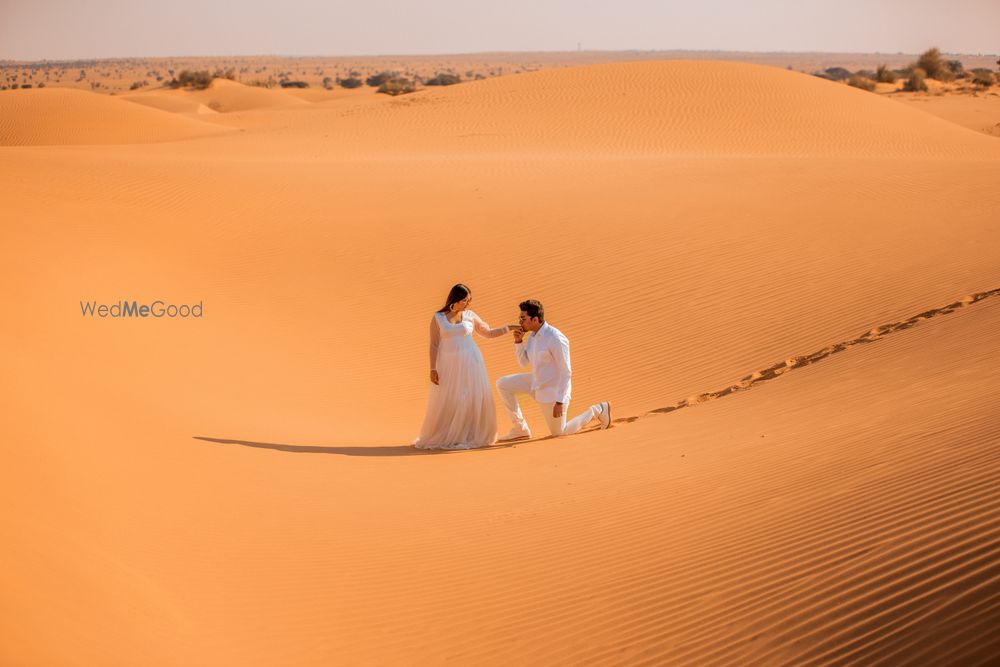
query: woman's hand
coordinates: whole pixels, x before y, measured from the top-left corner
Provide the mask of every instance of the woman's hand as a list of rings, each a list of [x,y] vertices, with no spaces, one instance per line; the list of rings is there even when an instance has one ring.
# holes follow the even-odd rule
[[[431,370],[430,373],[430,379],[433,384],[438,385],[439,385],[439,376],[437,371],[435,370]]]

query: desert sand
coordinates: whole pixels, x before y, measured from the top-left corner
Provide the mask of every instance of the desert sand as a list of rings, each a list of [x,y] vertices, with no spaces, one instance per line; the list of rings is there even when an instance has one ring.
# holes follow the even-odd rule
[[[343,90],[327,100],[219,80],[206,92],[143,90],[121,97],[51,88],[0,92],[2,330],[4,464],[0,483],[0,663],[13,665],[648,664],[983,664],[1000,657],[1000,568],[1000,191],[996,187],[1000,140],[912,105],[781,68],[741,63],[676,61],[597,64],[503,76],[395,98]],[[428,453],[412,449],[427,395],[426,321],[458,280],[473,287],[473,309],[493,326],[516,320],[518,302],[533,296],[573,344],[573,413],[597,400],[612,400],[616,421],[610,429],[466,452]],[[203,305],[203,318],[100,318],[81,315],[80,302],[132,300]],[[491,378],[518,370],[509,340],[479,340]]]

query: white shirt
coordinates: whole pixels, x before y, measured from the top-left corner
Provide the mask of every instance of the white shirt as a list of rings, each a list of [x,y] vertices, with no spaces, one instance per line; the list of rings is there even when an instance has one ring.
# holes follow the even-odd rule
[[[538,331],[532,333],[520,344],[515,344],[515,350],[519,364],[523,367],[532,366],[532,381],[531,390],[536,400],[541,403],[569,403],[571,392],[571,370],[569,340],[557,329],[545,322]]]

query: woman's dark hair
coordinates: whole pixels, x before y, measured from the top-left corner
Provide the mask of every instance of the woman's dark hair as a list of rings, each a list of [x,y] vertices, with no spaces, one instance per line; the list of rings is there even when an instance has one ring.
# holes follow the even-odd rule
[[[527,314],[531,318],[537,317],[540,322],[544,322],[544,308],[540,301],[534,299],[530,299],[520,303],[519,305],[519,309]]]
[[[459,302],[471,295],[471,290],[465,284],[455,284],[450,290],[445,304],[438,312],[448,312],[452,304]]]

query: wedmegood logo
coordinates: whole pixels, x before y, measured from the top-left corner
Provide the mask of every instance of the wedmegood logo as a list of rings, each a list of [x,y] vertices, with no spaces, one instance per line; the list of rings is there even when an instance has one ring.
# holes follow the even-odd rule
[[[202,301],[192,304],[178,304],[168,303],[162,300],[156,300],[150,303],[140,303],[135,300],[129,301],[121,300],[111,304],[98,303],[97,301],[80,301],[81,314],[85,317],[118,318],[128,318],[132,317],[145,318],[149,317],[158,318],[203,318],[203,305]]]

